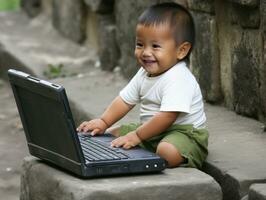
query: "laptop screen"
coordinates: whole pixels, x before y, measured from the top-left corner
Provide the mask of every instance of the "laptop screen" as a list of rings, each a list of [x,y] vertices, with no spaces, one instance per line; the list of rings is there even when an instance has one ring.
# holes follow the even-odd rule
[[[75,143],[73,122],[71,113],[67,113],[66,105],[64,105],[63,97],[65,97],[65,93],[64,89],[59,90],[54,88],[49,87],[39,82],[35,82],[24,78],[26,80],[18,80],[24,77],[13,77],[11,82],[21,118],[26,135],[29,147],[33,146],[37,154],[41,154],[45,151],[45,155],[50,154],[62,156],[75,161],[80,162],[80,158],[77,152],[77,147]]]

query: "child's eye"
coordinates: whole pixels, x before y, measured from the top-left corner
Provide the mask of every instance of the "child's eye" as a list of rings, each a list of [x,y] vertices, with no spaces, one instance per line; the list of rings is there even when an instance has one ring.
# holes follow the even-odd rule
[[[161,48],[161,46],[157,44],[153,44],[152,47],[156,49],[159,48]]]
[[[136,43],[136,47],[143,47],[143,44],[138,42]]]

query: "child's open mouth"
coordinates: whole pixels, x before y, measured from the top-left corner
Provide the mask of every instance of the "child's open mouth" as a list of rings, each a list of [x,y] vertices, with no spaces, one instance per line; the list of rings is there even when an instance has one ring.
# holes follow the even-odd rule
[[[156,63],[156,60],[142,60],[145,65],[150,65]]]

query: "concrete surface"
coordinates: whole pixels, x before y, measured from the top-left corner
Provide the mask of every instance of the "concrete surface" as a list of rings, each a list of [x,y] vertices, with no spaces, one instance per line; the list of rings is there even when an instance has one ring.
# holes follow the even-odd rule
[[[265,144],[266,146],[266,134],[263,130],[263,126],[261,123],[249,118],[242,117],[221,107],[207,105],[206,109],[208,121],[208,125],[211,136],[209,142],[209,155],[205,166],[204,171],[213,176],[220,184],[223,190],[224,198],[230,200],[239,199],[247,194],[250,184],[258,182],[266,182],[266,161],[265,157],[266,151]]]
[[[1,67],[0,72],[10,67],[23,69],[25,71],[38,75],[38,77],[44,77],[45,72],[49,71],[48,65],[58,66],[59,64],[63,65],[62,75],[66,75],[69,76],[86,71],[86,65],[93,65],[98,59],[95,51],[87,45],[88,48],[83,47],[62,37],[58,32],[53,29],[50,21],[44,14],[30,21],[24,13],[16,12],[0,12],[1,23],[0,28],[0,54],[5,54],[0,56],[0,63]]]
[[[24,134],[20,121],[17,110],[12,93],[6,82],[5,82],[0,79],[0,199],[7,200],[18,200],[20,189],[20,177],[21,167],[22,161],[25,156],[29,155],[28,152]]]
[[[255,184],[251,185],[248,196],[248,200],[266,200],[266,184]]]
[[[221,200],[222,197],[219,185],[208,175],[198,170],[190,168],[185,168],[167,169],[161,174],[140,175],[117,177],[110,177],[87,180],[82,180],[40,162],[36,159],[32,157],[28,157],[24,159],[22,173],[22,187],[28,187],[23,189],[22,188],[21,200],[46,200],[51,199],[62,200],[71,199],[76,200],[103,199],[116,200],[120,199],[127,200],[163,200],[161,199],[172,200],[176,199],[181,200]]]
[[[263,130],[263,124],[252,119],[242,117],[222,107],[205,104],[208,121],[208,128],[210,131],[209,150],[210,152],[203,170],[215,178],[222,188],[224,200],[238,200],[245,196],[248,192],[250,185],[254,183],[266,182],[266,161],[265,157],[266,151],[266,134]],[[52,81],[64,85],[70,98],[74,104],[78,106],[80,110],[85,111],[86,115],[92,117],[99,116],[103,111],[111,100],[117,95],[119,91],[127,82],[117,73],[110,73],[104,72],[94,66],[96,62],[91,61],[75,67],[75,63],[70,67],[66,67],[66,72],[73,75],[63,78],[59,78]],[[23,26],[19,25],[20,21],[20,14],[9,16],[9,14],[0,14],[1,22],[6,22],[0,24],[0,42],[9,53],[18,60],[22,60],[26,57],[28,60],[30,57],[31,62],[24,61],[26,69],[29,69],[39,76],[43,76],[43,71],[34,63],[41,62],[46,62],[38,60],[43,56],[42,46],[51,46],[52,50],[57,38],[52,34],[40,41],[38,35],[32,34],[46,28],[36,20],[35,26],[30,26],[33,22],[27,25],[27,19]],[[35,45],[40,47],[38,51],[34,51],[35,56],[29,53],[32,47],[26,48],[27,44],[21,45],[14,44],[15,39],[19,37],[19,33],[23,33],[23,40],[27,42],[29,37]],[[134,109],[123,122],[138,120],[137,114],[138,110]],[[49,60],[64,57],[63,48],[61,56],[57,56],[57,51],[50,54]],[[59,46],[64,43],[68,43],[64,39]],[[42,169],[46,167],[45,165],[37,169]],[[76,116],[78,123],[81,120]],[[1,70],[5,69],[0,64]],[[80,60],[78,55],[75,59]],[[47,54],[46,48],[43,49]]]

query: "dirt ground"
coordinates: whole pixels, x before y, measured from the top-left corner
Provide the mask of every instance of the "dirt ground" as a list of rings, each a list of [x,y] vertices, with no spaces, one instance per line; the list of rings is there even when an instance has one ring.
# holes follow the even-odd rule
[[[23,158],[27,155],[29,155],[28,152],[23,131],[17,109],[11,89],[7,83],[0,79],[0,161],[0,199],[11,200],[18,200],[20,191],[20,171]]]

